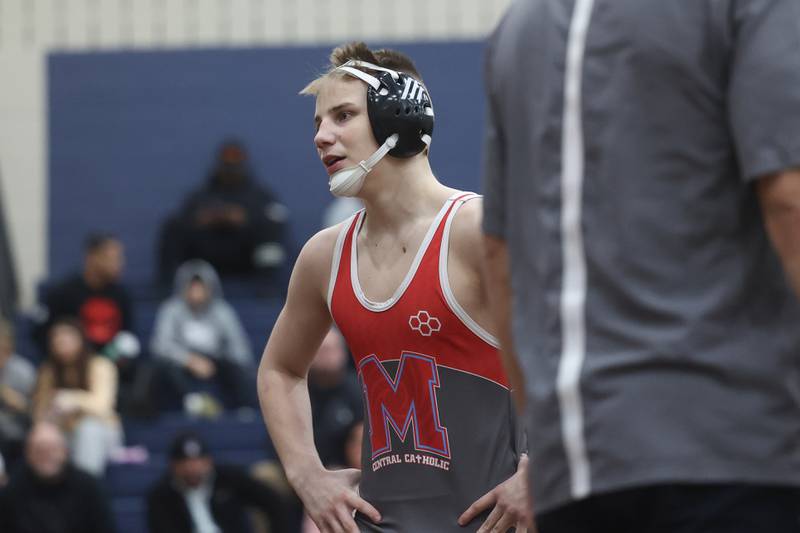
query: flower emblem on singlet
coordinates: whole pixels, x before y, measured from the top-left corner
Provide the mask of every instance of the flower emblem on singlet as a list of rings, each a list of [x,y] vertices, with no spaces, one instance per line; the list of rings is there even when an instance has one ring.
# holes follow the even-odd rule
[[[418,332],[422,335],[427,337],[432,335],[434,332],[438,332],[441,328],[441,324],[438,318],[431,316],[426,310],[420,310],[417,314],[410,317],[409,320],[409,325],[411,329]]]

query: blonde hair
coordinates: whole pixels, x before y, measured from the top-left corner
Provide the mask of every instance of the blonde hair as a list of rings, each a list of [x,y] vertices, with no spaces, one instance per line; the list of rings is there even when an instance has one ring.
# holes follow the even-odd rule
[[[324,81],[329,78],[336,77],[343,77],[345,73],[336,69],[350,60],[357,60],[362,61],[408,74],[424,85],[423,81],[412,60],[403,53],[389,49],[371,50],[363,41],[355,41],[338,46],[333,49],[330,55],[328,68],[319,76],[304,87],[299,94],[317,96]]]

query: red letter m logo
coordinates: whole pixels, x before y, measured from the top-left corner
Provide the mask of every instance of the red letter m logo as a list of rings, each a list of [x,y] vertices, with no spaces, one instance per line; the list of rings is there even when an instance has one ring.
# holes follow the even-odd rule
[[[359,365],[359,374],[365,391],[367,412],[369,418],[372,459],[391,450],[390,428],[405,442],[409,427],[413,425],[414,446],[416,450],[434,453],[450,459],[450,451],[447,430],[440,423],[436,394],[436,390],[439,386],[438,370],[434,358],[416,353],[403,353],[394,380],[386,371],[375,355],[364,358]]]

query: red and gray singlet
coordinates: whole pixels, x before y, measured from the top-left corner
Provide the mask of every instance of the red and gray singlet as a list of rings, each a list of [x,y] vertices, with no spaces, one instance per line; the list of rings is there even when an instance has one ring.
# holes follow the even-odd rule
[[[456,520],[476,499],[515,473],[517,438],[509,389],[499,357],[496,340],[469,317],[454,298],[447,276],[447,256],[451,222],[462,203],[478,197],[471,193],[457,193],[446,202],[432,224],[404,281],[390,299],[380,304],[367,300],[358,282],[356,238],[365,218],[365,211],[357,212],[341,231],[334,254],[328,301],[333,319],[344,336],[354,358],[365,400],[365,427],[362,455],[361,495],[381,512],[383,521],[377,526],[361,515],[356,517],[362,531],[399,532],[458,532],[478,530],[483,517],[462,529]]]

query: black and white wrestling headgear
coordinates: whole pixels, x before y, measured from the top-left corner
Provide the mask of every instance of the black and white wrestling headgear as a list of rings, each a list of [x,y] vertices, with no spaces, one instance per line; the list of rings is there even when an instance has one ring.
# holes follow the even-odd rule
[[[330,179],[330,189],[333,194],[339,196],[354,196],[361,188],[367,173],[387,154],[400,158],[409,158],[418,154],[430,145],[434,122],[434,114],[431,100],[424,85],[419,81],[407,74],[359,60],[351,60],[336,68],[368,84],[367,95],[367,110],[373,134],[380,147],[374,154],[354,167],[343,169],[335,173]],[[366,70],[375,71],[376,75],[369,74]]]

